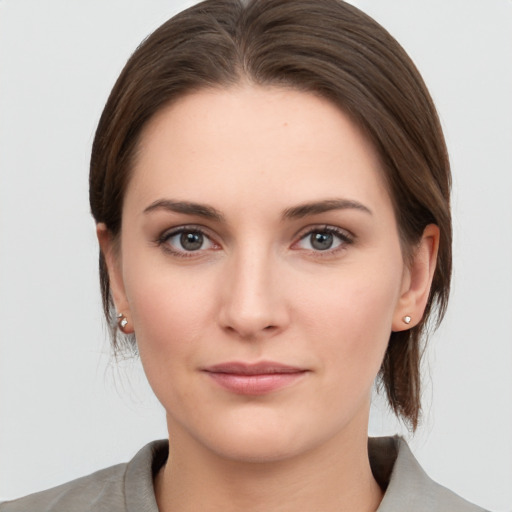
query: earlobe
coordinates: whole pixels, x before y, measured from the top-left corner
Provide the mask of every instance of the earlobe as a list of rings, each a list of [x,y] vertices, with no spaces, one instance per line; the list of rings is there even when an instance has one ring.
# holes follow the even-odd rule
[[[120,257],[120,252],[115,239],[104,223],[98,223],[96,227],[97,236],[101,251],[107,267],[109,278],[110,290],[118,315],[118,323],[121,330],[127,334],[134,332],[130,327],[128,319],[130,316],[130,309],[126,296],[122,272]]]
[[[421,239],[413,254],[412,260],[405,271],[404,276],[402,292],[395,311],[392,328],[393,331],[403,331],[415,326],[421,321],[428,299],[433,278],[436,266],[440,234],[439,227],[433,223],[426,226]]]

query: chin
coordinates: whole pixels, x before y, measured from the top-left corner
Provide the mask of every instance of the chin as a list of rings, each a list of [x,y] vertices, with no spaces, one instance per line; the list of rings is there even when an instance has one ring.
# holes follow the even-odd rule
[[[172,422],[168,425],[170,438],[175,447],[189,448],[197,453],[207,457],[213,456],[228,461],[254,463],[275,462],[292,458],[307,450],[316,443],[313,439],[309,439],[306,433],[309,429],[303,427],[304,421],[291,421],[283,415],[270,415],[260,410],[258,414],[236,414],[221,416],[217,416],[216,421],[203,422],[193,425],[186,425]]]
[[[271,463],[290,459],[300,454],[307,448],[303,443],[296,439],[285,439],[284,436],[271,432],[260,432],[256,435],[241,435],[231,436],[223,442],[217,441],[211,448],[218,456],[224,459],[238,462],[255,463]]]
[[[210,423],[208,432],[196,433],[195,439],[199,441],[208,451],[225,460],[250,463],[273,463],[293,459],[314,451],[323,445],[328,445],[330,440],[336,437],[339,430],[339,425],[330,425],[320,424],[310,417],[306,418],[291,418],[285,414],[277,416],[261,414],[257,417],[250,415],[243,418],[233,418],[227,423],[221,422],[214,426]]]

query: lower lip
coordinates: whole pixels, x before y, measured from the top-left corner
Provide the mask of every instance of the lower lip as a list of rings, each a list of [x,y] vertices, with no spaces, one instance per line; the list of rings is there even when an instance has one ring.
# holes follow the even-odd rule
[[[247,395],[254,396],[266,394],[290,386],[303,378],[306,372],[302,371],[299,372],[263,374],[251,375],[226,373],[206,372],[217,384],[231,392],[242,395]]]

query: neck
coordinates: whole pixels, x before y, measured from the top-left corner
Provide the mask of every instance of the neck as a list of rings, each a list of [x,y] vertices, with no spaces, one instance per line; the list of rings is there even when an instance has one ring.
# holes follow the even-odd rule
[[[155,491],[160,512],[190,512],[200,510],[207,512],[233,512],[243,510],[249,512],[309,512],[316,509],[325,512],[374,512],[382,499],[382,491],[373,477],[369,463],[366,432],[356,438],[344,439],[334,438],[321,446],[295,457],[271,462],[253,462],[229,460],[200,448],[181,443],[173,431],[173,444],[170,449],[168,461],[155,480]]]

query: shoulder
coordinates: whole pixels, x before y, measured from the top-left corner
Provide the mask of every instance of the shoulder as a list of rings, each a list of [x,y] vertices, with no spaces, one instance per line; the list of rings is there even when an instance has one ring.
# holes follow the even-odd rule
[[[369,446],[371,465],[377,480],[387,486],[382,502],[377,512],[408,512],[413,509],[417,512],[486,512],[482,508],[468,502],[461,497],[429,478],[416,460],[405,441],[397,436],[392,438],[378,438],[370,439]]]
[[[119,464],[99,471],[56,487],[21,498],[6,502],[0,503],[0,512],[88,512],[93,510],[97,512],[124,512],[128,510],[144,510],[150,512],[157,511],[153,490],[153,474],[156,465],[163,463],[167,455],[167,445],[165,441],[157,441],[147,445],[139,451],[129,463]],[[135,502],[141,500],[141,507]]]
[[[0,512],[27,512],[33,510],[37,510],[42,512],[72,510],[78,512],[90,510],[94,501],[101,506],[95,510],[109,510],[113,512],[125,509],[118,506],[119,502],[123,503],[123,479],[127,464],[120,464],[115,466],[98,471],[92,474],[42,492],[35,493],[22,498],[0,504]]]

